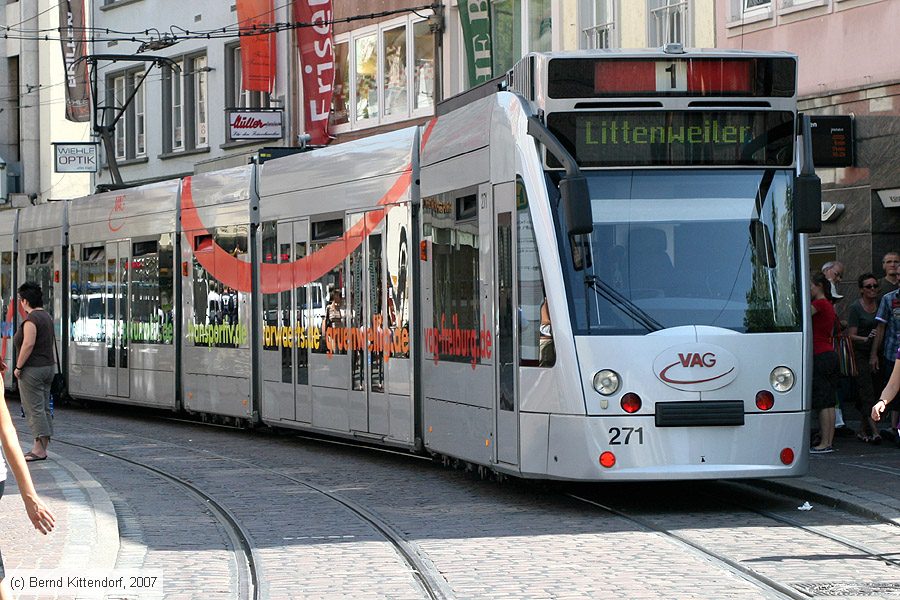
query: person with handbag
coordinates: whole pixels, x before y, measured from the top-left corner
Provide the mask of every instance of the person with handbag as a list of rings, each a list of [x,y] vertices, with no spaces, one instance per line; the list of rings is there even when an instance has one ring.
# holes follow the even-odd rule
[[[821,454],[833,452],[833,443],[835,428],[836,387],[838,375],[838,361],[834,343],[834,332],[838,330],[838,320],[832,304],[831,287],[824,273],[812,273],[810,280],[813,344],[812,409],[818,412],[819,430],[820,435],[819,443],[810,448],[810,454]]]
[[[20,398],[27,422],[32,431],[34,442],[32,449],[25,453],[25,460],[31,462],[47,459],[47,451],[53,432],[50,404],[50,391],[56,370],[54,357],[55,341],[52,318],[43,308],[43,293],[40,286],[33,282],[25,282],[18,289],[19,303],[27,315],[21,328],[15,333],[14,340],[16,364],[13,374],[18,380]]]
[[[858,388],[857,407],[862,417],[861,429],[857,437],[861,442],[878,444],[882,441],[876,424],[870,417],[871,410],[877,398],[876,394],[882,386],[881,375],[872,369],[868,361],[876,335],[877,322],[875,318],[878,307],[878,296],[879,280],[873,273],[867,272],[858,277],[859,299],[850,306],[848,320],[847,337],[853,341],[857,371],[856,383]]]

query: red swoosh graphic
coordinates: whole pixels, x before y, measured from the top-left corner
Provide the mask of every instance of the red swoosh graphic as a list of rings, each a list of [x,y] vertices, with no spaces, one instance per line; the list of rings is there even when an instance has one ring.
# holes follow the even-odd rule
[[[695,380],[691,381],[670,379],[665,375],[668,370],[681,363],[677,361],[663,369],[659,374],[660,379],[668,383],[677,384],[695,384],[708,382],[716,380],[726,376],[735,370],[734,366],[728,371],[719,375],[707,379]]]
[[[384,219],[390,207],[366,213],[365,218],[353,226],[339,239],[297,261],[280,264],[261,264],[261,292],[267,294],[282,292],[319,279],[338,265],[352,252],[361,245],[363,241]],[[214,242],[211,247],[194,253],[199,263],[214,277],[228,287],[244,292],[252,292],[252,276],[251,263],[234,257]],[[195,237],[210,234],[200,219],[192,197],[191,176],[183,179],[181,215],[184,233],[193,250]],[[389,205],[396,202],[410,185],[412,165],[407,163],[402,173],[388,191],[376,202],[377,206]],[[421,144],[423,149],[436,123],[436,118],[430,121],[423,135]]]
[[[118,232],[124,225],[124,219],[118,227],[113,227],[112,220],[113,216],[113,212],[115,212],[115,207],[113,207],[110,212],[108,219],[108,227],[111,232]]]

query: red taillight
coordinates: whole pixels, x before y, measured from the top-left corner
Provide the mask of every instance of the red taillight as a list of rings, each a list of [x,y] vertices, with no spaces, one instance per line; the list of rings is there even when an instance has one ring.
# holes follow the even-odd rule
[[[620,403],[623,410],[628,413],[635,413],[641,408],[642,402],[639,396],[634,393],[626,393],[622,398]]]
[[[609,451],[605,451],[599,456],[599,461],[602,466],[606,468],[610,468],[614,466],[616,462],[616,458],[614,454]]]
[[[793,463],[795,456],[794,451],[790,448],[784,448],[780,453],[780,458],[781,462],[785,465],[789,465]]]
[[[774,405],[774,397],[772,393],[763,389],[756,394],[756,405],[760,410],[767,411],[771,409]]]

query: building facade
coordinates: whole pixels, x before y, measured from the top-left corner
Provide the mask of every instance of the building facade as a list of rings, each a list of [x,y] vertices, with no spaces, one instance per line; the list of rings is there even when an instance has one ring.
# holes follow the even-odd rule
[[[6,2],[0,11],[1,25],[11,31],[0,43],[3,55],[0,61],[0,110],[0,206],[37,203],[87,194],[91,188],[91,177],[87,174],[63,174],[54,172],[54,142],[91,142],[89,124],[65,121],[65,81],[61,47],[56,35],[50,35],[50,40],[41,39],[60,26],[56,1],[50,0],[22,0],[15,2]]]
[[[674,41],[690,46],[714,46],[714,0],[443,0],[428,7],[410,0],[344,0],[333,3],[334,86],[328,130],[336,143],[425,122],[433,115],[437,103],[474,85],[466,60],[473,47],[487,52],[485,80],[505,74],[526,52],[602,47],[646,47]],[[287,28],[276,34],[276,70],[272,93],[242,91],[237,3],[200,0],[190,3],[143,0],[92,0],[91,16],[97,28],[128,32],[141,24],[133,42],[125,35],[99,36],[91,51],[98,60],[98,119],[106,123],[121,112],[111,147],[125,183],[134,184],[244,164],[263,146],[296,146],[305,130],[302,73],[296,31]],[[252,108],[281,113],[283,135],[263,140],[233,139],[228,127],[229,109]],[[272,23],[294,23],[292,2],[273,2]],[[473,35],[464,22],[479,19],[480,34],[490,39],[474,47],[466,37]],[[97,183],[110,183],[110,173],[105,169],[95,178]],[[113,61],[101,57],[113,54],[130,57]],[[207,39],[195,33],[223,31]]]
[[[840,293],[856,298],[856,276],[870,270],[881,277],[881,258],[886,251],[900,249],[900,39],[895,31],[900,19],[900,0],[717,0],[719,46],[726,47],[792,51],[799,56],[799,91],[802,111],[812,115],[842,115],[852,117],[853,139],[849,140],[855,157],[852,166],[845,168],[816,168],[823,184],[823,230],[810,241],[813,267],[836,258],[845,263],[845,278]]]

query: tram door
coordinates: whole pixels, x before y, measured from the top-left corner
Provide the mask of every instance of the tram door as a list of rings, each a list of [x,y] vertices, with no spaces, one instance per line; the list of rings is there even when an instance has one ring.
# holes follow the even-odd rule
[[[518,420],[519,406],[516,385],[516,364],[515,315],[516,299],[514,294],[515,252],[515,232],[513,227],[515,211],[515,183],[506,183],[493,186],[494,208],[494,298],[496,313],[495,329],[496,359],[496,445],[498,462],[515,465],[519,464],[519,433]]]
[[[281,357],[281,383],[284,387],[278,394],[277,404],[281,407],[279,413],[281,419],[310,423],[312,419],[312,408],[309,381],[309,349],[311,325],[317,324],[314,319],[317,312],[324,309],[323,298],[312,289],[316,286],[305,283],[306,277],[301,277],[302,281],[297,280],[295,272],[291,274],[283,273],[283,277],[291,276],[293,285],[278,286],[283,290],[278,296],[279,342]],[[305,258],[308,253],[308,219],[279,223],[277,233],[278,263],[289,264]]]
[[[106,379],[108,396],[127,398],[130,394],[128,355],[128,336],[130,285],[129,287],[130,242],[111,242],[106,244],[106,290],[105,295],[106,313],[107,374]]]
[[[383,247],[383,222],[381,210],[348,214],[348,231],[356,237],[349,238],[352,244],[360,243],[349,255],[349,268],[347,285],[348,295],[347,302],[348,352],[350,356],[351,382],[349,395],[350,407],[350,428],[354,431],[385,435],[389,433],[389,410],[386,389],[385,357],[382,342],[387,326],[385,318],[385,297]],[[375,227],[361,223],[368,215],[371,222],[379,221]]]

